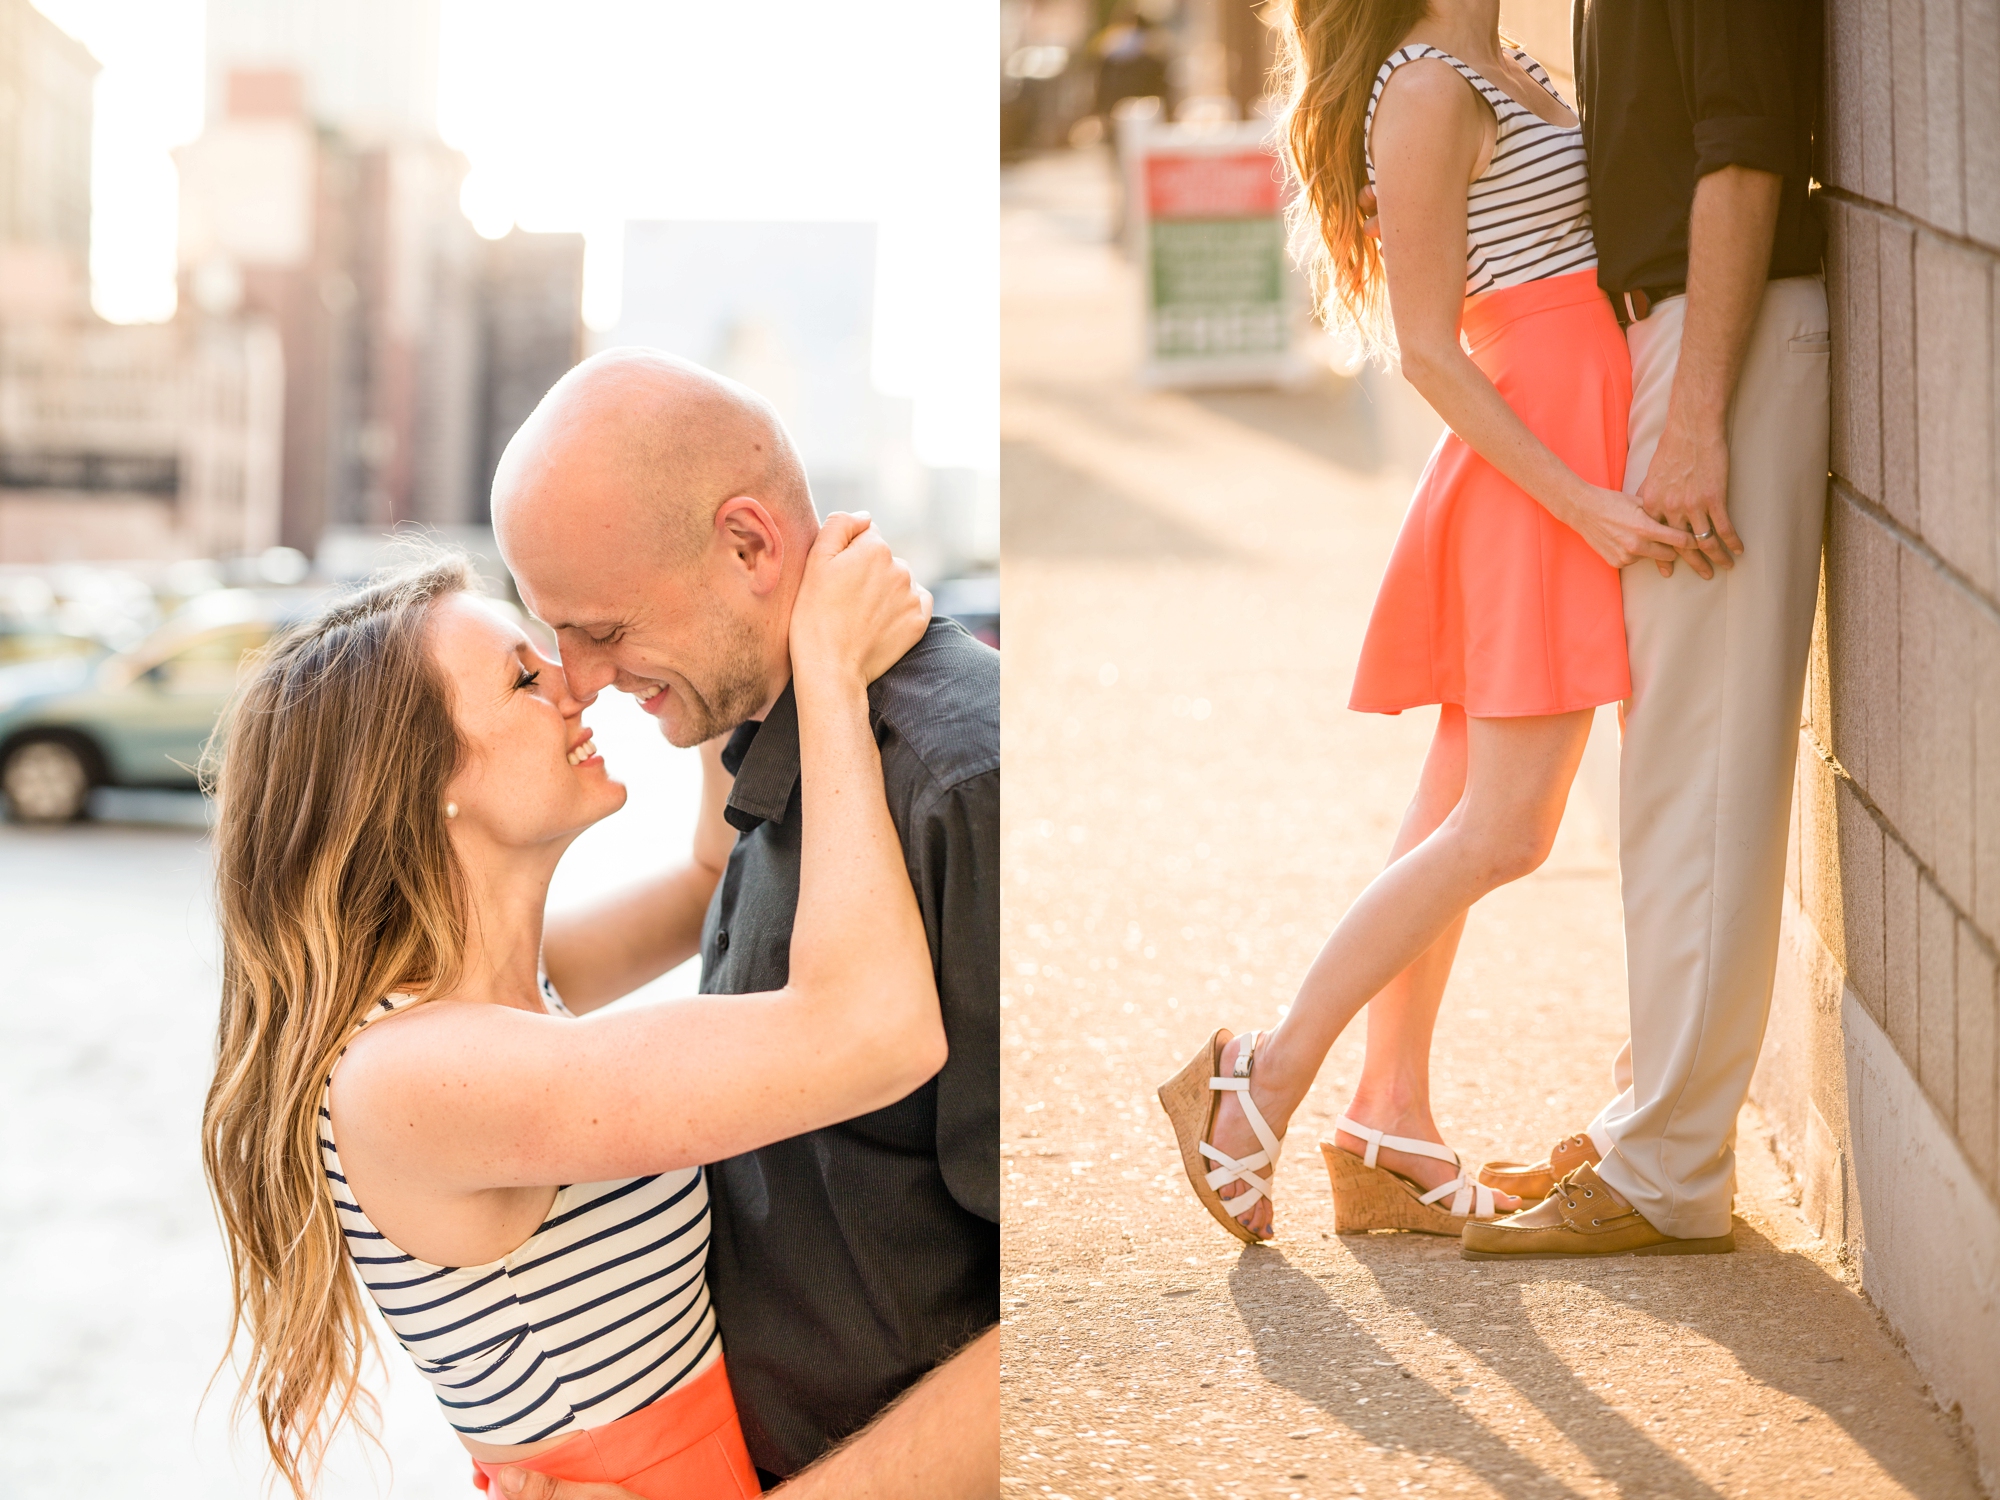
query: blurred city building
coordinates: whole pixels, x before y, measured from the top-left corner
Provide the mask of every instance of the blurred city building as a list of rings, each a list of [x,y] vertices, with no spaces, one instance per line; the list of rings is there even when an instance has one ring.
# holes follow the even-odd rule
[[[585,247],[582,235],[532,234],[515,229],[501,239],[486,243],[481,293],[482,381],[477,444],[480,455],[472,517],[486,523],[492,479],[505,446],[550,387],[582,356],[584,331],[580,315]]]
[[[114,326],[92,316],[88,303],[91,89],[97,62],[26,0],[0,0],[0,563],[248,557],[280,544],[315,557],[324,546],[366,568],[381,534],[403,523],[421,523],[488,555],[487,496],[498,453],[543,392],[582,355],[583,237],[569,233],[481,239],[459,206],[467,162],[435,133],[439,13],[435,0],[209,0],[206,125],[180,150],[179,311],[166,326]]]
[[[926,467],[911,442],[911,401],[876,390],[872,376],[876,230],[865,223],[717,223],[633,222],[626,229],[622,316],[608,343],[657,347],[710,367],[760,392],[777,408],[797,444],[820,511],[868,509],[921,576],[935,578],[997,557],[997,526],[985,518],[998,499],[976,471]]]
[[[32,562],[257,554],[277,543],[278,411],[285,377],[275,332],[259,319],[221,328],[123,326],[72,318],[38,321],[15,319],[0,327],[0,561]]]
[[[206,11],[206,114],[210,122],[231,117],[235,85],[231,75],[243,70],[288,72],[300,79],[304,112],[312,119],[356,142],[421,141],[436,136],[441,31],[439,0],[207,0]]]
[[[277,541],[277,414],[283,387],[282,362],[272,328],[254,317],[224,327],[111,325],[93,316],[88,300],[93,57],[25,0],[0,0],[0,562],[55,562],[93,558],[255,554]]]
[[[495,243],[480,239],[459,205],[467,163],[435,134],[439,16],[436,2],[335,4],[330,0],[210,0],[207,46],[209,122],[201,137],[177,153],[182,173],[181,276],[185,298],[211,318],[256,310],[278,323],[287,355],[282,541],[315,556],[330,539],[332,554],[364,567],[374,539],[407,522],[429,527],[484,552],[490,481],[500,450],[543,393],[582,355],[582,236],[512,233]]]
[[[0,319],[17,312],[78,311],[86,302],[90,219],[90,175],[93,83],[100,66],[86,49],[49,20],[28,0],[0,0]]]

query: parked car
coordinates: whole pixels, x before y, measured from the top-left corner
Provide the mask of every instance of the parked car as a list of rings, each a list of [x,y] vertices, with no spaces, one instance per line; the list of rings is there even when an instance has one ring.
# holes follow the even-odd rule
[[[57,656],[93,656],[108,651],[109,647],[101,639],[64,628],[54,621],[45,619],[24,620],[0,616],[0,667]]]
[[[91,791],[100,786],[193,788],[200,755],[235,687],[243,659],[284,626],[312,611],[324,597],[320,591],[228,589],[196,596],[132,649],[99,657],[61,656],[0,668],[0,786],[15,821],[66,822],[85,816]]]

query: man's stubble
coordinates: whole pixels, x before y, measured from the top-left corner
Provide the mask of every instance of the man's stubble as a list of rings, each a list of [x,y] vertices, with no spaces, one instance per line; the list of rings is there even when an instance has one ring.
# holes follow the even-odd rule
[[[689,749],[735,729],[764,708],[770,696],[765,677],[761,642],[750,625],[727,614],[718,614],[707,640],[700,683],[692,672],[683,673],[684,711],[677,726],[662,725],[670,744]]]

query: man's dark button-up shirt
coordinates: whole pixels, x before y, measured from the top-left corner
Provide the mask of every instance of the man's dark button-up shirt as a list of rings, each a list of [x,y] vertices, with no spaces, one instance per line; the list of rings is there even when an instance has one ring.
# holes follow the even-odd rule
[[[1769,274],[1775,278],[1821,271],[1823,239],[1819,216],[1808,198],[1822,62],[1822,12],[1819,0],[1574,0],[1572,13],[1581,120],[1587,152],[1600,285],[1614,297],[1633,289],[1686,282],[1690,211],[1698,178],[1734,164],[1782,175],[1783,183]]]
[[[933,955],[950,1056],[941,1074],[913,1094],[877,1112],[718,1163],[709,1169],[713,1227],[708,1276],[744,1430],[756,1466],[774,1476],[790,1476],[862,1426],[904,1389],[998,1318],[998,1110],[999,656],[950,620],[935,619],[918,645],[869,689],[887,794]],[[723,756],[736,778],[726,815],[740,835],[705,921],[702,991],[723,994],[776,990],[786,983],[800,869],[799,744],[795,701],[789,687],[764,721],[740,727]]]

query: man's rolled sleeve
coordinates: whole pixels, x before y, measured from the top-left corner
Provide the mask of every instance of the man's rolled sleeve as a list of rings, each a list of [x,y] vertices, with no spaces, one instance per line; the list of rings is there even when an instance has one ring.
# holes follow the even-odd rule
[[[1727,116],[1696,121],[1693,133],[1697,156],[1697,178],[1731,165],[1769,172],[1782,177],[1795,170],[1793,132],[1788,120],[1774,117]]]
[[[998,1015],[999,771],[997,767],[948,787],[918,819],[921,832],[913,850],[913,884],[918,892],[932,952],[938,956],[937,982],[950,1055],[937,1081],[937,1154],[950,1195],[967,1211],[997,1224],[999,1216],[999,1032]]]
[[[1810,169],[1801,157],[1796,129],[1791,60],[1785,50],[1795,45],[1787,7],[1770,0],[1669,0],[1669,17],[1682,89],[1692,127],[1697,178],[1732,165],[1788,177]]]

